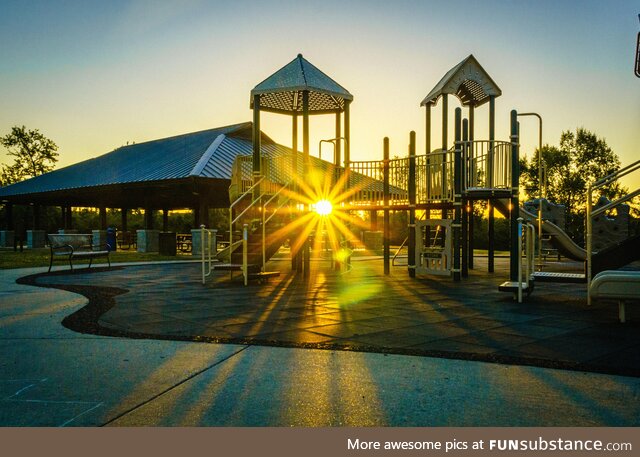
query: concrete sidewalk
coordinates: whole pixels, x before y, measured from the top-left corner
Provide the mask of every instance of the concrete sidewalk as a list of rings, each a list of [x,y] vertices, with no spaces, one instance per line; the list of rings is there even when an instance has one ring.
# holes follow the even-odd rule
[[[640,378],[439,358],[346,351],[257,346],[246,344],[211,344],[165,340],[134,339],[83,334],[66,329],[60,323],[63,318],[86,305],[86,298],[66,291],[17,285],[15,279],[37,271],[3,270],[0,279],[0,426],[196,425],[207,426],[338,426],[342,425],[443,426],[601,426],[637,426],[640,421]],[[167,279],[146,277],[138,272],[142,283],[164,283]],[[218,289],[208,289],[210,308],[216,301]],[[254,287],[253,292],[267,289]]]

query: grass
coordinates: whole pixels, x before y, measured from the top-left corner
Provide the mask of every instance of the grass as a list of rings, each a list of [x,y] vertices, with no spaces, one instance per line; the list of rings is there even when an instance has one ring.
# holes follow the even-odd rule
[[[50,258],[50,251],[47,247],[43,249],[26,249],[22,252],[15,252],[12,250],[0,250],[0,269],[5,269],[35,267],[48,267]],[[134,250],[127,251],[117,251],[110,254],[111,263],[130,262],[139,262],[187,260],[197,259],[198,257],[188,254],[173,256],[166,256],[155,253],[140,253]],[[104,258],[98,258],[93,260],[92,265],[106,265],[108,259]],[[59,265],[69,265],[63,258],[54,259],[54,266]],[[72,265],[85,265],[90,262],[87,260],[74,260]]]

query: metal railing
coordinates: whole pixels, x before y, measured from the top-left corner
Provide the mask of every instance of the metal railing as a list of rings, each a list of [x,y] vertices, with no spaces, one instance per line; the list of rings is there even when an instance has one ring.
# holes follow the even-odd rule
[[[591,305],[591,298],[590,291],[592,272],[593,238],[593,224],[594,218],[604,214],[608,211],[621,204],[631,200],[640,194],[640,187],[627,194],[596,209],[593,208],[593,195],[595,191],[613,183],[620,178],[631,174],[640,170],[640,159],[627,166],[620,169],[593,183],[588,185],[587,190],[586,230],[587,283],[588,297],[588,304]]]
[[[289,203],[290,199],[286,194],[284,199],[280,199],[280,197],[286,190],[290,188],[291,182],[289,182],[276,191],[268,200],[263,203],[261,208],[262,216],[262,265],[263,271],[265,271],[266,265],[266,227],[269,222],[276,215],[279,210]],[[269,205],[275,200],[276,202],[276,207],[270,211],[270,214],[267,218],[268,209]]]
[[[392,159],[388,160],[389,174],[389,207],[409,204],[409,171],[411,159],[415,161],[416,185],[416,204],[422,204],[444,202],[452,202],[454,198],[454,171],[455,149],[437,150],[425,155]],[[463,158],[462,177],[462,191],[486,189],[511,189],[511,153],[512,143],[504,141],[477,140],[461,142]],[[332,183],[343,181],[346,192],[345,204],[351,206],[382,206],[384,202],[384,160],[353,161],[349,163],[349,169],[341,168],[327,162],[318,162],[316,157],[309,163],[313,173],[323,173],[329,176]],[[298,178],[302,164],[301,160],[296,161],[298,170],[293,170],[292,152],[262,157],[261,183],[260,194],[274,194],[284,185]],[[233,166],[232,187],[234,194],[244,196],[251,189],[255,188],[251,156],[238,156]]]
[[[511,189],[511,149],[512,145],[511,142],[480,140],[463,142],[463,161],[465,173],[463,181],[463,191],[478,189]]]
[[[202,285],[204,285],[208,276],[210,276],[213,270],[213,266],[212,251],[217,251],[217,229],[206,229],[205,225],[201,225],[200,228],[201,268]]]
[[[530,293],[531,281],[531,277],[534,270],[535,242],[535,225],[528,223],[524,223],[524,218],[518,218],[518,250],[519,254],[518,265],[518,278],[517,297],[518,303],[522,303],[523,299],[523,291],[525,286],[528,293]],[[522,267],[523,259],[525,264],[524,275],[524,282],[523,279],[523,271]],[[524,238],[524,247],[523,245]]]

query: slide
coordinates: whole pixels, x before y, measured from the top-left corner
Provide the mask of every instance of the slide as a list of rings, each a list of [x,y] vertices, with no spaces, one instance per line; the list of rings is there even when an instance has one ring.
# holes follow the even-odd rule
[[[586,250],[577,245],[561,228],[550,222],[543,220],[542,229],[544,233],[550,236],[552,245],[564,256],[573,260],[582,261],[586,261]],[[525,210],[524,208],[520,207],[520,216],[526,221],[533,224],[537,227],[537,215]],[[505,217],[509,217],[508,205],[508,201],[496,200],[495,204],[495,208],[502,213]]]

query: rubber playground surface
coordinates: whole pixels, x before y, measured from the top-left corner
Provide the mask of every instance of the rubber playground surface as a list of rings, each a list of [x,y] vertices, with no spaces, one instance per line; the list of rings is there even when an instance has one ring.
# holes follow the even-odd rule
[[[537,284],[532,295],[519,305],[510,294],[498,292],[498,285],[508,277],[507,259],[496,259],[496,273],[486,273],[486,259],[479,258],[469,277],[457,283],[446,277],[428,276],[410,278],[405,267],[392,267],[390,276],[383,275],[381,258],[355,260],[349,273],[334,272],[328,261],[313,260],[309,279],[290,272],[290,263],[284,260],[271,261],[267,269],[282,271],[281,275],[262,284],[252,283],[244,288],[238,274],[231,281],[228,272],[216,272],[202,286],[199,263],[172,263],[61,271],[22,278],[20,282],[78,292],[89,298],[89,304],[64,320],[63,325],[80,332],[153,339],[162,339],[402,354],[483,361],[597,372],[640,377],[640,309],[631,302],[627,307],[627,323],[618,323],[617,303],[596,303],[589,308],[586,304],[586,286],[581,284]],[[579,264],[558,264],[554,266],[578,268]]]

